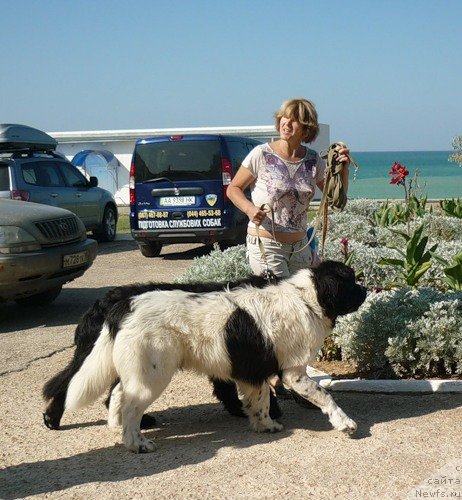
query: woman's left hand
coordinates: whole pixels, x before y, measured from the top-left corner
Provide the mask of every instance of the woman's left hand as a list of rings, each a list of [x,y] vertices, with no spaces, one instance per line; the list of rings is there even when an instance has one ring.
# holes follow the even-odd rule
[[[338,149],[338,160],[344,164],[344,167],[348,167],[350,163],[350,158],[349,153],[350,155],[350,150],[345,146],[340,146],[340,149]]]

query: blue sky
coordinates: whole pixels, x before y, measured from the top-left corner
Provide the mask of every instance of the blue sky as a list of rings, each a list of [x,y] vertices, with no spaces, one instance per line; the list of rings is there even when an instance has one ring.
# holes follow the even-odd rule
[[[462,66],[460,58],[462,43],[462,0],[293,0],[168,0],[110,0],[0,0],[1,17],[0,50],[2,65],[0,80],[0,123],[22,123],[50,131],[253,125],[273,124],[273,113],[286,98],[304,95],[316,104],[320,121],[331,126],[331,140],[345,140],[353,151],[390,150],[450,150],[452,138],[462,132]]]

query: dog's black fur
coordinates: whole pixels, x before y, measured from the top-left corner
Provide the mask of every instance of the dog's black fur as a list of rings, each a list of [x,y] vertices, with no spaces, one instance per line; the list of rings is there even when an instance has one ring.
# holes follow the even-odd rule
[[[131,304],[131,299],[135,296],[154,290],[180,290],[193,293],[202,293],[222,290],[226,287],[233,288],[246,285],[251,285],[258,288],[263,288],[269,284],[264,277],[253,276],[242,280],[226,283],[204,283],[182,284],[151,283],[130,285],[117,287],[109,291],[102,299],[98,299],[95,303],[84,315],[76,328],[74,337],[75,349],[73,357],[68,366],[51,379],[44,385],[42,393],[48,404],[43,415],[45,425],[49,428],[55,430],[60,429],[60,422],[63,414],[67,391],[71,379],[79,370],[92,349],[100,334],[104,321],[108,324],[111,336],[115,337],[121,321],[130,310]],[[236,386],[233,382],[228,382],[214,378],[210,380],[213,385],[213,393],[231,415],[245,417],[242,407],[242,403],[238,397]],[[271,393],[270,414],[273,419],[279,418],[282,414],[274,396]],[[145,414],[142,419],[141,428],[152,428],[155,424],[155,417]],[[257,360],[248,352],[245,358],[253,367]],[[117,385],[118,379],[114,381],[105,404],[108,406],[112,389]],[[232,350],[235,343],[232,338],[227,343],[228,349]],[[239,315],[242,311],[235,316],[235,321],[240,321]]]

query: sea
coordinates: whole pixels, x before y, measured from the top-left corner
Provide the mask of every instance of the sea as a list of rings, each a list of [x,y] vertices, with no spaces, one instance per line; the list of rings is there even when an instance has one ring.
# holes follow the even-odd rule
[[[454,151],[413,151],[383,152],[355,152],[350,152],[359,167],[355,180],[353,180],[353,170],[350,166],[350,180],[348,194],[349,198],[394,199],[404,199],[404,187],[390,184],[390,177],[389,172],[394,162],[400,163],[409,170],[408,180],[417,174],[417,183],[421,194],[427,195],[428,200],[435,200],[462,197],[462,166],[447,159]],[[417,184],[413,180],[413,185]]]

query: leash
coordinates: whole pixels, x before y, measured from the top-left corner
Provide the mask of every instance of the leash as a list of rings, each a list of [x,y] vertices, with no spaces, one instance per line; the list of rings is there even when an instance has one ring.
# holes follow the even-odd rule
[[[268,284],[271,284],[277,281],[277,277],[271,269],[269,269],[269,265],[267,260],[266,253],[265,249],[260,237],[259,229],[259,225],[255,225],[257,236],[257,240],[264,265],[264,269],[261,275],[268,281]],[[274,213],[273,208],[266,204],[262,204],[259,210],[264,210],[267,208],[271,213],[272,234],[274,241],[277,241],[275,237],[274,224]]]
[[[348,199],[342,180],[343,163],[339,161],[339,148],[346,148],[346,144],[342,142],[337,142],[330,145],[327,151],[320,152],[320,157],[326,160],[326,167],[324,175],[324,188],[317,214],[314,229],[311,237],[313,237],[319,226],[322,218],[322,227],[321,248],[320,255],[323,257],[325,243],[328,227],[328,211],[329,207],[339,211],[344,209]],[[360,168],[350,154],[349,158],[350,162],[354,167],[354,174],[353,181],[356,180],[357,173]]]
[[[306,247],[310,245],[318,230],[322,218],[321,258],[323,257],[324,249],[328,226],[328,211],[329,207],[342,212],[347,202],[347,196],[341,176],[343,169],[343,163],[338,160],[339,154],[338,149],[347,146],[342,142],[337,142],[330,145],[328,150],[320,153],[320,157],[326,160],[326,168],[324,174],[324,187],[319,207],[316,216],[315,222],[307,243],[299,249],[293,250],[293,254],[303,251]],[[275,274],[269,268],[265,250],[259,234],[259,226],[256,225],[257,240],[265,269],[262,274],[270,284],[276,280]],[[267,204],[263,204],[260,208],[260,210],[270,211],[273,241],[277,242],[275,235],[274,224],[274,212],[272,207]],[[349,159],[354,167],[354,175],[353,179],[355,181],[359,167],[350,154]]]

